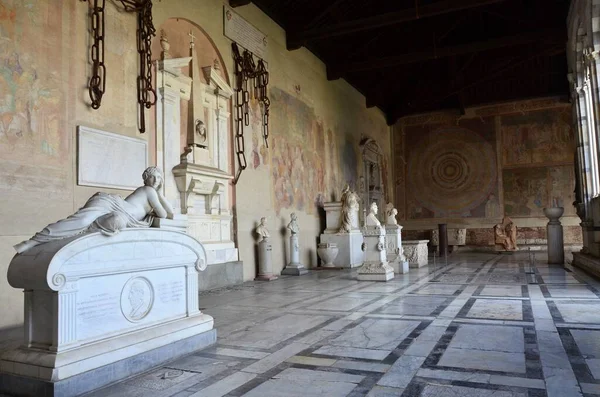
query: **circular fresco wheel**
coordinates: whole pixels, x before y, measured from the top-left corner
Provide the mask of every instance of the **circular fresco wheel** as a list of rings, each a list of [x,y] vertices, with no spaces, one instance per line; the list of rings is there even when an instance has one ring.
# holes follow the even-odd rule
[[[489,195],[493,190],[497,182],[496,155],[494,147],[477,133],[473,131],[457,127],[450,127],[436,130],[420,141],[409,153],[407,185],[417,204],[434,212],[436,217],[453,216],[463,216],[486,201]]]

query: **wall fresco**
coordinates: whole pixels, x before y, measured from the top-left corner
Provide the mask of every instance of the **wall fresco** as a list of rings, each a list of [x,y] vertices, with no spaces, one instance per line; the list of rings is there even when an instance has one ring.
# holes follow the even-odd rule
[[[405,127],[406,141],[411,143],[406,147],[407,167],[406,183],[407,217],[413,219],[459,217],[485,217],[487,213],[496,212],[498,191],[495,141],[492,120],[476,119],[461,123],[460,127],[453,125],[426,125]]]
[[[35,191],[42,189],[57,192],[63,191],[67,183],[67,173],[65,168],[69,161],[69,136],[66,130],[66,105],[64,87],[68,68],[63,68],[62,59],[66,50],[62,35],[63,9],[73,7],[69,2],[3,1],[0,5],[0,160],[0,189]]]
[[[556,163],[568,163],[573,161],[573,153],[575,149],[575,142],[574,133],[570,125],[571,121],[570,106],[551,110],[532,112],[522,114],[501,116],[501,128],[503,149],[502,154],[504,166]]]
[[[575,216],[575,209],[571,204],[574,199],[574,171],[571,165],[565,166],[540,167],[509,169],[503,170],[503,178],[505,209],[507,215],[513,217],[543,217],[543,207],[560,206],[565,208],[564,216]]]

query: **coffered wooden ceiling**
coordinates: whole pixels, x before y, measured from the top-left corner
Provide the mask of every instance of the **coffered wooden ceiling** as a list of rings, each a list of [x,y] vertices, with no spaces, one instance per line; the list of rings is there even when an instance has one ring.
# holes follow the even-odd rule
[[[293,51],[304,46],[326,63],[328,80],[343,78],[366,96],[366,107],[376,106],[384,111],[390,125],[402,116],[436,110],[453,109],[463,113],[465,107],[493,102],[553,95],[568,96],[567,69],[565,52],[567,36],[566,27],[569,0],[229,0],[233,8],[253,3],[286,30],[288,51]]]

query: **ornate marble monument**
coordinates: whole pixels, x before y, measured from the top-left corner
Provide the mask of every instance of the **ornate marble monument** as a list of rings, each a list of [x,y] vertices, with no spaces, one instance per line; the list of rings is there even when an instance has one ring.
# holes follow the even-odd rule
[[[518,249],[517,244],[517,230],[516,226],[513,222],[509,217],[505,216],[502,221],[503,222],[494,226],[494,235],[495,247],[497,251],[515,251]]]
[[[388,203],[386,207],[386,223],[385,227],[386,233],[386,243],[387,261],[394,270],[395,273],[402,274],[409,272],[409,264],[404,255],[401,234],[402,226],[398,225],[396,218],[397,212],[392,203]]]
[[[297,217],[295,213],[291,213],[291,219],[287,227],[290,232],[289,248],[290,252],[290,261],[288,265],[282,270],[281,275],[302,275],[308,273],[304,265],[300,263],[300,251],[298,234],[299,232],[299,227],[297,221]]]
[[[326,229],[320,237],[321,244],[334,244],[338,247],[339,251],[333,262],[336,267],[355,267],[360,266],[363,262],[364,254],[361,248],[363,241],[363,237],[359,227],[358,215],[359,207],[358,203],[359,201],[358,195],[350,190],[347,184],[342,193],[341,202],[332,202],[323,204],[326,212]]]
[[[199,311],[198,290],[198,273],[207,268],[206,255],[202,244],[188,234],[172,231],[122,223],[125,219],[146,217],[150,207],[122,205],[126,212],[112,212],[98,217],[100,208],[93,197],[94,207],[87,204],[73,216],[48,226],[32,240],[40,243],[16,255],[10,263],[7,278],[11,287],[23,289],[25,294],[25,331],[23,345],[0,356],[0,391],[36,390],[35,395],[79,395],[131,376],[216,342],[216,332],[213,328],[213,318]],[[63,237],[51,234],[56,230],[78,230],[93,221],[102,228],[88,228],[82,233]],[[41,243],[37,238],[42,236],[57,237]],[[139,196],[141,202],[150,200]]]
[[[406,240],[402,242],[403,246],[403,251],[406,258],[409,263],[409,268],[417,268],[428,265],[428,245],[429,240]]]
[[[186,232],[202,242],[206,250],[209,267],[199,282],[204,289],[225,286],[210,280],[220,280],[233,273],[238,283],[242,281],[242,266],[238,259],[238,251],[232,239],[231,225],[232,221],[232,204],[229,192],[230,182],[233,178],[229,163],[230,137],[228,104],[233,91],[214,64],[200,67],[194,45],[194,38],[191,34],[190,56],[182,58],[167,58],[157,62],[157,135],[156,156],[165,172],[164,197],[174,206],[175,218],[186,222]],[[188,112],[188,133],[184,142],[181,138],[181,101],[187,102]],[[189,65],[190,76],[184,75],[181,69]]]
[[[376,216],[378,211],[377,205],[374,201],[371,205],[369,215],[367,216],[363,230],[364,242],[362,246],[365,253],[365,260],[362,266],[358,270],[358,280],[365,281],[387,281],[394,278],[394,269],[388,264],[385,243],[386,235],[386,231]]]
[[[448,245],[453,247],[453,253],[457,250],[459,246],[463,246],[466,245],[466,236],[467,228],[449,228],[448,231]],[[431,245],[435,247],[439,246],[439,229],[435,229],[431,231]]]
[[[255,280],[266,281],[271,281],[277,279],[277,276],[273,275],[272,268],[272,247],[269,241],[270,234],[266,226],[266,218],[262,217],[258,226],[256,229],[256,233],[261,239],[258,244],[258,255],[259,265],[258,274]]]

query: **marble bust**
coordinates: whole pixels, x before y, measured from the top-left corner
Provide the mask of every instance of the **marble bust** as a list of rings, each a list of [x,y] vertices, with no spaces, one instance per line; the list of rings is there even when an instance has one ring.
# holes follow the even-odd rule
[[[370,207],[370,210],[368,215],[366,219],[365,226],[377,227],[381,227],[381,223],[380,222],[377,218],[376,216],[378,212],[378,208],[377,203],[373,202]]]
[[[95,194],[76,212],[68,217],[46,226],[43,230],[37,233],[30,239],[14,246],[15,250],[20,254],[37,245],[44,243],[71,237],[88,232],[100,232],[106,235],[113,235],[126,228],[149,227],[155,217],[172,219],[173,215],[172,208],[160,191],[163,183],[163,178],[160,170],[156,167],[149,167],[143,172],[142,177],[144,184],[124,199],[119,195],[100,192]]]
[[[396,218],[397,213],[398,213],[396,208],[394,208],[392,203],[388,203],[386,206],[386,224],[389,225],[396,225],[398,224]]]
[[[256,229],[256,233],[263,238],[260,240],[263,241],[267,240],[270,236],[269,232],[266,226],[266,217],[262,217],[259,225]]]
[[[287,226],[293,236],[299,232],[299,227],[297,221],[297,216],[295,213],[291,213],[291,220]]]

